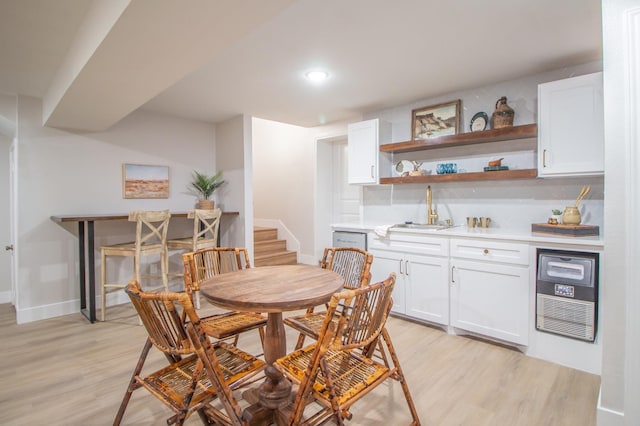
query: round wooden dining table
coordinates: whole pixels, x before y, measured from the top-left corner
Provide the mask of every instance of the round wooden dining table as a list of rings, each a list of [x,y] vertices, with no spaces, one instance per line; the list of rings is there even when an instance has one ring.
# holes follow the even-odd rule
[[[327,303],[333,294],[341,289],[344,283],[344,278],[335,272],[315,266],[298,264],[294,265],[269,266],[253,268],[217,275],[200,283],[200,294],[209,302],[220,307],[237,311],[268,313],[268,317],[264,339],[264,357],[268,366],[265,372],[266,380],[260,387],[256,403],[245,409],[243,417],[251,424],[265,424],[280,423],[284,420],[277,411],[287,405],[291,391],[291,384],[272,366],[275,360],[286,355],[286,337],[283,320],[283,312],[309,308]]]

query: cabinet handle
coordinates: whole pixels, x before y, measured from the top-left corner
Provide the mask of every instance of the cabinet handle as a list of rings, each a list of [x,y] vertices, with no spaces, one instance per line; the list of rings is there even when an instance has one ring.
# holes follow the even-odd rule
[[[485,255],[489,254],[489,250],[485,248],[483,251],[483,252]]]
[[[452,284],[455,284],[454,276],[454,272],[455,266],[451,266],[451,280]]]
[[[399,261],[399,271],[401,275],[404,275],[402,267],[403,263],[403,261],[401,258]]]
[[[546,154],[547,150],[545,149],[543,149],[543,159],[542,164],[543,162],[543,168],[546,167]]]
[[[374,165],[371,165],[371,178],[375,178],[374,173]]]
[[[405,275],[409,276],[408,261],[409,260],[405,260]]]

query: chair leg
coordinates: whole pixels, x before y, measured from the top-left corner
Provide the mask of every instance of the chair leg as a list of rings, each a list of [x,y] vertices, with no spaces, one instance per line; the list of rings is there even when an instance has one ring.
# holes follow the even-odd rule
[[[140,387],[136,379],[136,378],[140,373],[150,349],[152,346],[151,340],[148,337],[140,356],[137,364],[135,368],[128,386],[116,416],[112,425],[116,426],[120,424],[129,401],[134,390]]]
[[[169,291],[168,280],[168,251],[165,246],[165,249],[161,255],[161,266],[162,280],[165,291]]]
[[[196,309],[200,309],[200,303],[199,290],[197,291],[193,291],[193,297],[195,304]]]
[[[141,287],[142,285],[140,274],[140,261],[139,257],[134,255],[132,259],[133,259],[133,277],[140,283]]]
[[[103,322],[105,321],[106,301],[106,292],[105,288],[106,278],[106,255],[101,250],[101,321]]]
[[[301,349],[304,343],[305,338],[306,336],[302,333],[300,333],[295,347],[295,350]]]
[[[385,341],[391,357],[394,366],[396,371],[396,375],[400,383],[407,403],[413,419],[414,420],[413,425],[420,425],[419,417],[407,384],[405,378],[404,374],[400,365],[399,360],[396,353],[391,340],[390,336],[384,327],[382,331],[382,336]]]

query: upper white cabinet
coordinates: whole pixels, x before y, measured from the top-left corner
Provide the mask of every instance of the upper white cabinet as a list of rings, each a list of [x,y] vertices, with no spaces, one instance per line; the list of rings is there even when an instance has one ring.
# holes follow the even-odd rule
[[[601,72],[538,85],[538,177],[602,175],[604,173],[603,87],[602,72]]]
[[[373,119],[348,125],[348,184],[377,184],[379,181],[380,171],[380,167],[390,167],[390,164],[383,158],[381,163],[379,152],[379,144],[386,142],[390,139],[390,124],[378,119]]]

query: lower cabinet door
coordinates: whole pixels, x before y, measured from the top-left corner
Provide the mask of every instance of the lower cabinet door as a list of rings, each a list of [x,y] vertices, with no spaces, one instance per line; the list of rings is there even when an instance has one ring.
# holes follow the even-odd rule
[[[405,307],[406,315],[446,326],[449,322],[449,262],[448,258],[443,258],[431,256],[423,256],[412,254],[406,254],[405,284]]]
[[[391,272],[396,272],[396,281],[393,293],[393,305],[390,311],[401,314],[405,314],[405,276],[404,272],[405,268],[405,262],[402,253],[392,251],[380,250],[368,250],[375,257],[371,267],[371,282],[373,283],[381,281],[387,278]]]
[[[514,266],[486,263],[456,259],[452,259],[451,263],[452,267],[450,288],[451,302],[451,326],[468,331],[521,345],[528,345],[529,306],[528,302],[529,280],[529,267]]]

